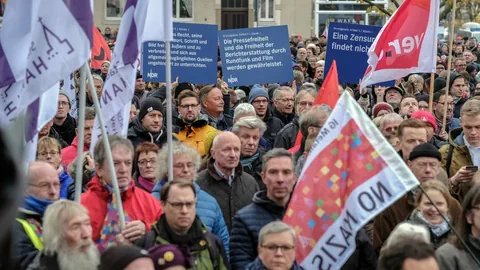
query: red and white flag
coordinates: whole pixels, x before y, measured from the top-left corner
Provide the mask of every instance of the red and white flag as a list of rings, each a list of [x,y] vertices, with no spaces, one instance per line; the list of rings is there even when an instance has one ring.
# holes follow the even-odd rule
[[[411,73],[429,72],[435,72],[437,47],[437,37],[439,17],[439,0],[405,0],[382,29],[371,46],[368,52],[368,66],[361,83],[361,88],[377,83],[393,80],[403,77]]]
[[[309,154],[283,219],[297,231],[296,259],[306,269],[340,269],[356,248],[355,235],[366,223],[420,183],[353,98],[346,91],[340,98],[328,120],[321,130]]]

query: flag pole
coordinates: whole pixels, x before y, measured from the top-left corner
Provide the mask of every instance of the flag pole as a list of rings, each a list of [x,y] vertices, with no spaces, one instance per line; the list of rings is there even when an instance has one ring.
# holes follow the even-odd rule
[[[434,72],[432,72],[431,75],[430,79],[429,92],[429,107],[428,107],[430,112],[433,113],[433,100],[434,90],[434,78],[435,80]]]
[[[456,0],[453,0],[452,15],[452,20],[450,25],[449,42],[449,54],[447,68],[448,73],[447,74],[446,88],[445,97],[444,112],[442,122],[442,133],[446,131],[446,127],[447,111],[448,107],[447,102],[447,98],[449,94],[449,88],[451,76],[451,71],[453,43],[453,39],[455,23],[456,5]]]
[[[169,41],[165,41],[166,51],[166,88],[167,110],[167,115],[166,119],[167,125],[167,130],[168,164],[168,181],[173,181],[173,161],[172,138],[172,120],[173,122],[172,113],[172,102],[171,79],[171,50],[170,46],[171,42]]]
[[[113,159],[106,129],[105,124],[101,110],[99,100],[97,96],[93,82],[93,78],[91,73],[87,72],[89,86],[90,90],[90,94],[93,99],[94,104],[96,113],[96,116],[98,119],[101,130],[102,138],[105,150],[106,157],[110,171],[114,193],[116,197],[117,208],[121,230],[123,231],[125,228],[125,219],[121,197],[121,195],[115,170]]]
[[[77,131],[78,129],[77,138],[78,143],[77,148],[76,169],[75,186],[75,201],[80,203],[80,198],[82,193],[83,179],[83,165],[84,139],[85,114],[86,92],[86,81],[87,73],[89,73],[88,62],[86,62],[82,67],[80,71],[80,80],[79,101],[80,103],[78,109],[78,122]],[[66,83],[64,82],[64,88]]]

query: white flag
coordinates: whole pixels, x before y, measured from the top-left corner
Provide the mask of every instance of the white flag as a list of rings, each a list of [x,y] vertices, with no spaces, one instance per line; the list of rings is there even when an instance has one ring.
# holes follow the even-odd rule
[[[137,0],[129,0],[126,4],[113,54],[109,72],[106,79],[100,101],[100,105],[103,116],[105,120],[108,134],[112,135],[116,134],[122,136],[126,136],[128,128],[128,124],[120,125],[120,123],[128,123],[127,106],[129,111],[134,91],[137,68],[139,61],[141,47],[144,41],[171,41],[173,37],[172,4],[172,0],[145,0],[141,1]],[[90,152],[93,153],[93,149],[100,134],[101,136],[98,118],[95,121]]]
[[[73,76],[74,76],[73,73],[66,76],[63,80],[63,86],[61,90],[66,93],[70,101],[70,116],[76,119],[77,119],[78,115],[77,101],[76,96],[75,88],[75,84]]]
[[[0,32],[0,126],[4,126],[13,120],[30,104],[36,100],[46,91],[55,85],[62,79],[77,69],[88,60],[92,43],[93,1],[61,0],[38,1],[24,0],[8,1],[8,3],[3,21],[3,27]]]

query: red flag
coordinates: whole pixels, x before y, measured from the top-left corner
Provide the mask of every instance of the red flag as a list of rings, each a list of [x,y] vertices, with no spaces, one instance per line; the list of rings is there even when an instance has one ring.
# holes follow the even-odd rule
[[[338,78],[338,74],[335,60],[334,59],[320,90],[319,93],[313,103],[315,105],[325,104],[329,106],[333,109],[339,98],[339,93],[338,89],[339,83]],[[301,141],[303,136],[299,130],[296,139],[295,146],[287,150],[291,153],[297,152],[300,148]]]
[[[94,69],[100,69],[103,62],[106,61],[111,61],[111,52],[109,47],[104,37],[103,36],[95,26],[93,26],[93,45],[91,53],[91,68]]]
[[[405,0],[382,29],[371,46],[368,52],[368,66],[361,84],[362,89],[367,86],[373,84],[397,79],[405,76],[411,73],[435,72],[436,62],[436,55],[439,14],[439,0]]]
[[[417,179],[358,104],[348,93],[344,93],[321,130],[308,156],[286,211],[283,221],[296,230],[296,260],[306,269],[340,269],[356,248],[355,234],[370,220],[413,188],[419,184]]]

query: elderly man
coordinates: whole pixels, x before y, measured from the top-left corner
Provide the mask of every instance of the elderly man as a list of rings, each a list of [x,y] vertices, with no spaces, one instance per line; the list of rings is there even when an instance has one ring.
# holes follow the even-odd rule
[[[313,85],[306,87],[302,86],[295,99],[295,109],[296,117],[289,123],[284,126],[278,133],[275,140],[274,147],[279,148],[289,149],[294,147],[296,141],[299,128],[299,122],[298,120],[303,114],[306,111],[312,106],[318,92]]]
[[[233,116],[233,123],[235,126],[235,123],[239,120],[244,117],[256,117],[256,113],[255,109],[252,104],[246,103],[242,103],[237,106],[234,111]],[[272,148],[272,144],[262,135],[259,142],[259,147],[266,151],[270,150]],[[231,129],[227,130],[231,132]]]
[[[397,86],[393,86],[388,88],[385,90],[385,95],[384,97],[385,101],[393,107],[395,112],[399,112],[399,109],[400,103],[404,94],[404,90],[401,88]]]
[[[480,101],[473,99],[466,102],[461,111],[461,128],[452,130],[449,136],[450,137],[449,144],[439,149],[442,155],[442,166],[447,172],[450,178],[450,184],[453,193],[457,195],[461,202],[464,197],[473,184],[472,180],[474,175],[477,170],[474,166],[480,166],[480,156],[479,152],[480,146]]]
[[[101,252],[108,247],[115,244],[117,235],[122,234],[128,241],[133,242],[143,236],[146,231],[150,230],[151,224],[158,220],[163,211],[158,201],[145,191],[135,186],[132,177],[132,168],[134,151],[132,143],[127,139],[122,138],[118,136],[109,136],[108,139],[110,144],[118,185],[122,195],[122,203],[125,215],[126,226],[124,230],[120,232],[120,225],[117,210],[117,201],[114,194],[111,173],[111,169],[108,165],[105,154],[106,150],[104,144],[100,141],[95,145],[94,156],[96,174],[88,184],[88,190],[81,197],[81,203],[88,209],[92,225],[93,231],[92,237]]]
[[[402,197],[374,219],[373,239],[373,243],[376,250],[379,251],[383,244],[397,224],[404,222],[415,208],[415,200],[416,192],[419,192],[417,188]],[[438,175],[441,170],[440,163],[442,158],[440,153],[435,146],[424,142],[412,148],[414,149],[409,152],[407,163],[412,172],[421,183],[435,179],[438,179]],[[461,207],[458,201],[454,197],[448,198],[449,212],[452,222],[454,223],[459,220],[461,212]],[[421,136],[426,138],[426,133]]]
[[[43,137],[38,141],[37,146],[36,160],[40,161],[44,161],[50,164],[54,167],[57,172],[58,177],[61,185],[60,190],[60,198],[67,198],[68,192],[67,192],[69,184],[73,181],[67,172],[67,168],[61,164],[62,159],[61,150],[61,146],[57,140],[53,138],[47,137]]]
[[[160,149],[167,141],[167,133],[163,125],[164,118],[164,108],[160,99],[153,97],[147,97],[140,106],[140,110],[137,116],[132,123],[132,127],[128,131],[128,139],[131,140],[135,148],[143,142],[148,141],[156,144]]]
[[[466,67],[467,65],[465,59],[462,57],[457,57],[454,61],[453,63],[455,72],[458,73],[460,73],[466,71]],[[464,53],[460,53],[461,55]]]
[[[200,155],[192,148],[179,142],[173,142],[172,148],[173,154],[173,178],[176,180],[183,180],[194,183],[197,198],[196,211],[198,216],[206,227],[221,240],[228,255],[229,249],[229,233],[221,210],[215,198],[200,188],[200,187],[195,181],[197,178],[197,172],[201,164]],[[154,187],[151,194],[156,198],[160,200],[160,192],[162,187],[167,183],[168,175],[167,166],[157,166],[157,179],[160,179]],[[168,164],[168,147],[163,147],[159,153],[157,160],[158,164]]]
[[[90,147],[92,132],[94,124],[95,118],[95,109],[87,107],[85,110],[84,143],[83,151],[89,151]],[[77,136],[74,139],[70,146],[62,149],[61,153],[62,159],[62,163],[65,168],[67,168],[73,160],[77,157],[78,141],[78,126],[75,130]]]
[[[211,132],[216,132],[217,130],[208,124],[208,116],[200,114],[200,103],[197,95],[192,91],[184,91],[179,94],[177,103],[178,107],[179,117],[177,124],[180,130],[177,132],[176,136],[179,141],[184,143],[189,146],[196,149],[201,156],[205,155],[204,141],[207,134]]]
[[[406,118],[410,118],[411,115],[415,112],[419,110],[419,105],[417,100],[416,100],[415,96],[411,95],[408,95],[404,97],[400,103],[400,108],[399,112],[402,117]]]
[[[46,208],[59,198],[60,190],[60,183],[55,168],[49,163],[37,161],[30,164],[27,173],[27,184],[23,201],[19,207],[16,222],[14,226],[13,251],[13,263],[14,269],[27,269],[39,252],[43,250],[42,229],[43,231],[42,223]]]
[[[43,234],[44,250],[38,254],[33,263],[29,266],[28,270],[56,269],[61,270],[96,270],[100,261],[99,253],[91,238],[92,234],[92,228],[87,209],[78,203],[65,200],[61,200],[52,204],[45,212]]]
[[[283,86],[278,88],[274,91],[273,98],[274,103],[272,114],[275,118],[276,117],[282,121],[284,125],[288,124],[293,120],[295,116],[294,112],[295,94],[295,90],[287,86]]]
[[[62,91],[59,94],[59,98],[58,103],[57,112],[54,118],[54,122],[52,127],[69,146],[71,144],[76,135],[75,131],[77,126],[76,119],[71,116],[70,117],[71,102],[67,94]]]
[[[249,270],[270,269],[304,270],[295,260],[296,233],[295,230],[288,225],[280,221],[273,221],[262,228],[259,233],[258,238],[258,244],[256,248],[258,249],[258,258],[256,258],[254,262],[250,263],[245,269]]]
[[[266,127],[262,120],[255,116],[250,116],[248,117],[244,117],[237,121],[232,128],[232,132],[237,135],[241,143],[241,153],[240,162],[244,171],[254,177],[261,190],[265,190],[265,186],[261,178],[262,157],[264,153],[263,149],[259,148],[259,143],[262,136],[266,129]]]
[[[264,138],[269,142],[269,146],[265,149],[267,150],[271,149],[276,137],[278,132],[282,129],[284,125],[281,120],[273,116],[270,110],[269,105],[269,96],[266,90],[261,86],[257,84],[253,86],[249,94],[248,103],[252,105],[255,109],[257,116],[266,124],[267,128],[266,132],[264,134]]]
[[[219,130],[225,130],[233,125],[231,116],[224,113],[224,107],[225,103],[222,90],[214,85],[208,85],[199,90],[199,95],[200,103],[202,108],[201,109],[202,113],[208,116],[208,121],[211,126]]]
[[[260,229],[270,222],[283,219],[286,207],[297,178],[294,172],[294,165],[291,153],[284,149],[276,148],[264,154],[261,177],[266,186],[266,190],[257,192],[253,198],[252,203],[238,211],[233,220],[233,224],[231,234],[231,262],[234,269],[245,269],[246,265],[254,261],[257,256],[257,249]]]
[[[103,90],[104,82],[101,76],[100,76],[96,74],[92,74],[93,82],[97,96],[100,99]],[[87,96],[86,102],[86,106],[91,107],[93,107],[94,106],[93,99],[90,92],[90,86],[88,82],[86,86],[87,88],[86,96]]]
[[[191,251],[193,259],[192,264],[197,267],[194,269],[217,270],[224,270],[228,269],[228,262],[225,251],[222,244],[202,223],[200,219],[196,214],[196,194],[195,187],[192,182],[175,180],[165,184],[161,190],[161,203],[165,212],[147,235],[136,242],[137,246],[147,249],[163,244],[169,244],[184,245]]]
[[[395,113],[390,113],[385,115],[384,115],[380,121],[380,125],[379,127],[380,131],[384,137],[393,136],[397,136],[397,133],[398,127],[403,120],[401,116],[399,114]]]
[[[208,161],[207,168],[199,173],[196,183],[204,190],[216,199],[220,206],[227,226],[230,231],[232,224],[232,219],[238,210],[249,204],[253,196],[259,189],[258,185],[252,176],[244,172],[240,163],[241,145],[240,139],[233,133],[225,131],[216,136],[213,141],[212,147],[210,151],[212,157]]]

